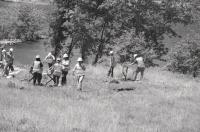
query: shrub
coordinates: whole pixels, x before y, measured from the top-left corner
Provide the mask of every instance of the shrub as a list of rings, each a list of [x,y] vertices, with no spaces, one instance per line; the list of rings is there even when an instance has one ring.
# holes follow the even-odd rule
[[[198,70],[199,70],[200,62],[200,50],[199,35],[197,35],[193,37],[188,37],[185,39],[184,39],[177,43],[176,47],[170,52],[169,62],[168,69],[169,70],[175,72],[179,72],[185,74],[193,74],[193,75],[195,78]]]

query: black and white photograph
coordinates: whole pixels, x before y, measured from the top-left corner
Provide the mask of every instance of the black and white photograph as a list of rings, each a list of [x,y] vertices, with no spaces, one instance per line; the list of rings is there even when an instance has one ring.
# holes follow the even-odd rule
[[[0,0],[0,132],[200,132],[200,0]]]

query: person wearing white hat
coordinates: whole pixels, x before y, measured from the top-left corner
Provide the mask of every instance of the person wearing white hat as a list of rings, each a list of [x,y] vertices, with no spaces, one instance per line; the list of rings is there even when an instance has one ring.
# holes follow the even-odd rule
[[[140,80],[142,80],[144,75],[145,67],[144,59],[141,55],[135,54],[134,53],[134,57],[135,61],[131,64],[137,64],[136,73],[135,74],[134,81],[136,81],[138,73],[141,73]]]
[[[60,79],[60,78],[62,74],[62,69],[61,58],[57,58],[56,61],[56,62],[52,67],[54,72],[53,73],[54,86],[61,86]]]
[[[76,76],[78,89],[79,90],[81,91],[82,90],[82,86],[83,80],[85,76],[85,71],[86,69],[84,65],[83,64],[83,60],[80,56],[77,60],[78,63],[76,64],[73,70],[73,75],[75,75]]]
[[[33,63],[32,69],[33,79],[33,85],[36,85],[36,80],[39,86],[40,85],[41,85],[42,76],[43,68],[43,64],[42,63],[39,55],[36,55],[35,60]]]
[[[67,83],[67,75],[70,68],[70,62],[68,54],[64,54],[63,56],[62,63],[62,79],[61,84],[64,85]]]
[[[114,52],[112,51],[109,52],[110,56],[110,67],[107,75],[109,78],[109,76],[113,77],[114,75],[114,69],[116,65],[115,57],[114,56]]]
[[[55,58],[53,54],[51,53],[53,52],[49,52],[47,56],[46,56],[44,60],[48,63],[48,66],[50,69],[51,65],[52,67],[55,60]]]

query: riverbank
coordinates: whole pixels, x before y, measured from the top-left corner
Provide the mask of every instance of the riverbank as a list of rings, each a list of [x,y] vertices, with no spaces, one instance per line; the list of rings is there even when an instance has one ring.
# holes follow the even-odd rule
[[[52,0],[1,0],[4,2],[10,2],[23,3],[32,3],[42,5],[48,5],[54,1]]]
[[[28,83],[19,81],[17,77],[11,80],[0,79],[0,108],[0,131],[9,132],[23,132],[27,131],[32,132],[104,132],[135,132],[133,131],[143,132],[199,132],[200,114],[200,95],[200,90],[199,86],[200,82],[189,77],[184,76],[164,71],[160,69],[148,69],[142,82],[122,81],[118,84],[113,84],[106,82],[106,71],[105,67],[87,67],[86,76],[84,82],[84,87],[83,92],[78,92],[75,87],[73,77],[70,71],[68,78],[68,85],[65,87],[35,87]],[[119,69],[117,69],[116,74],[120,77]]]

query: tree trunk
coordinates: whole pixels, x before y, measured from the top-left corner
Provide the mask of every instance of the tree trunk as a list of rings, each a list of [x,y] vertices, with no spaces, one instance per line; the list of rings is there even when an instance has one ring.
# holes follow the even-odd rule
[[[103,38],[106,24],[104,23],[102,27],[101,37],[100,40],[100,44],[98,46],[97,53],[93,62],[93,65],[97,65],[95,64],[99,61],[98,60],[102,53],[103,47],[103,42],[104,44]]]
[[[69,44],[68,51],[68,56],[70,57],[71,54],[74,47],[74,40],[73,37],[70,45]]]

